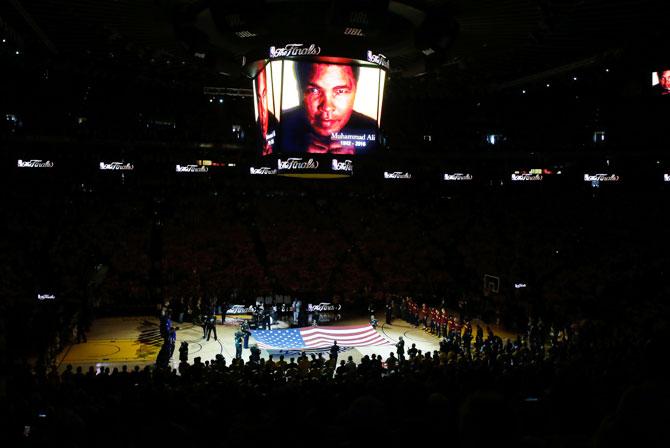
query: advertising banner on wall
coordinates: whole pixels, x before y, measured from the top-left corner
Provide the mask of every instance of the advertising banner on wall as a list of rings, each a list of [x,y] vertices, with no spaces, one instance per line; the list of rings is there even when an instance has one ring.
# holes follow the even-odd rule
[[[210,170],[207,166],[193,165],[195,164],[185,165],[178,165],[180,164],[176,165],[175,170],[178,173],[206,173]]]
[[[105,162],[101,161],[99,164],[99,170],[106,171],[134,171],[134,165],[129,162]]]
[[[598,174],[591,174],[585,173],[583,177],[585,182],[599,182],[612,183],[616,183],[620,182],[620,176],[616,174],[606,174],[602,173]]]
[[[269,176],[276,175],[277,173],[277,168],[272,168],[268,166],[258,167],[253,167],[253,166],[249,168],[249,174],[252,175]]]
[[[54,162],[47,160],[46,161],[34,159],[29,160],[25,160],[19,159],[17,162],[17,167],[22,168],[54,168]]]
[[[543,179],[543,175],[539,173],[532,173],[519,171],[515,171],[515,172],[511,174],[511,182],[541,182]]]
[[[387,171],[384,171],[383,175],[384,179],[406,180],[412,179],[413,178],[412,174],[408,172],[398,171],[391,172]]]
[[[443,180],[451,182],[469,182],[473,180],[473,175],[469,173],[444,173],[443,176]]]

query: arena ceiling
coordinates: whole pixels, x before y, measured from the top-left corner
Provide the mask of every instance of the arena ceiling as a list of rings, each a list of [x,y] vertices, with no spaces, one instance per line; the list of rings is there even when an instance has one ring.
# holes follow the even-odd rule
[[[27,52],[74,70],[83,70],[98,76],[110,76],[121,72],[149,82],[161,80],[199,88],[205,85],[224,86],[246,86],[240,68],[244,55],[280,41],[295,39],[364,40],[390,59],[392,75],[399,80],[419,77],[458,88],[465,85],[509,85],[530,77],[544,76],[565,66],[593,64],[602,58],[626,49],[642,47],[661,36],[662,16],[659,2],[652,0],[415,0],[396,1],[382,0],[71,0],[6,0],[0,8],[0,30],[15,37],[16,44]]]

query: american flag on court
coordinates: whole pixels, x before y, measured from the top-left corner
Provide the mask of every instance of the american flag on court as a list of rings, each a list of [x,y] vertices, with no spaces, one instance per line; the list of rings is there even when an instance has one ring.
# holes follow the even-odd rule
[[[359,326],[307,327],[291,329],[271,330],[252,330],[252,335],[256,340],[259,347],[267,350],[308,349],[330,348],[336,340],[339,347],[358,347],[392,345],[391,341],[383,335],[379,333],[370,325],[361,325]]]

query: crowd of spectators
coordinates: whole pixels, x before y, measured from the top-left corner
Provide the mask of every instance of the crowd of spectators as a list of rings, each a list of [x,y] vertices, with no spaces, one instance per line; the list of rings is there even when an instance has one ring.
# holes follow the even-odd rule
[[[287,359],[273,358],[227,360],[220,355],[209,361],[181,362],[178,369],[152,368],[67,367],[62,373],[16,365],[9,388],[9,408],[4,407],[13,445],[45,446],[56,440],[77,447],[95,441],[98,446],[141,446],[147,443],[238,443],[253,446],[277,442],[286,433],[300,427],[293,443],[302,446],[313,445],[315,437],[322,446],[358,446],[383,440],[394,443],[416,444],[421,436],[453,446],[568,447],[663,446],[668,437],[662,430],[669,398],[657,357],[660,341],[637,332],[608,326],[601,322],[583,321],[556,333],[542,330],[536,323],[514,340],[505,341],[491,334],[477,335],[472,344],[467,341],[465,327],[443,336],[439,350],[423,353],[413,347],[396,356],[395,349],[364,357],[358,365],[344,352],[327,360],[322,354]],[[110,426],[123,427],[125,431],[107,431]]]
[[[226,295],[228,299],[233,290],[238,289],[247,290],[267,288],[266,274],[260,261],[254,242],[252,232],[244,218],[245,212],[239,208],[236,198],[222,195],[207,200],[188,198],[182,200],[174,199],[163,214],[161,242],[163,249],[162,266],[164,291],[166,296],[202,297],[208,298]]]

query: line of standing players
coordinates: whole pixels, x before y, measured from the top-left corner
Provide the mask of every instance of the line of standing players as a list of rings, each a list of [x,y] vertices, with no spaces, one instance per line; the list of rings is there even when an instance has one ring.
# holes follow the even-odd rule
[[[404,299],[401,308],[402,318],[416,327],[422,326],[424,330],[439,337],[444,337],[453,332],[460,333],[463,327],[460,317],[448,313],[445,308],[431,307],[424,303],[420,306],[409,297]]]

